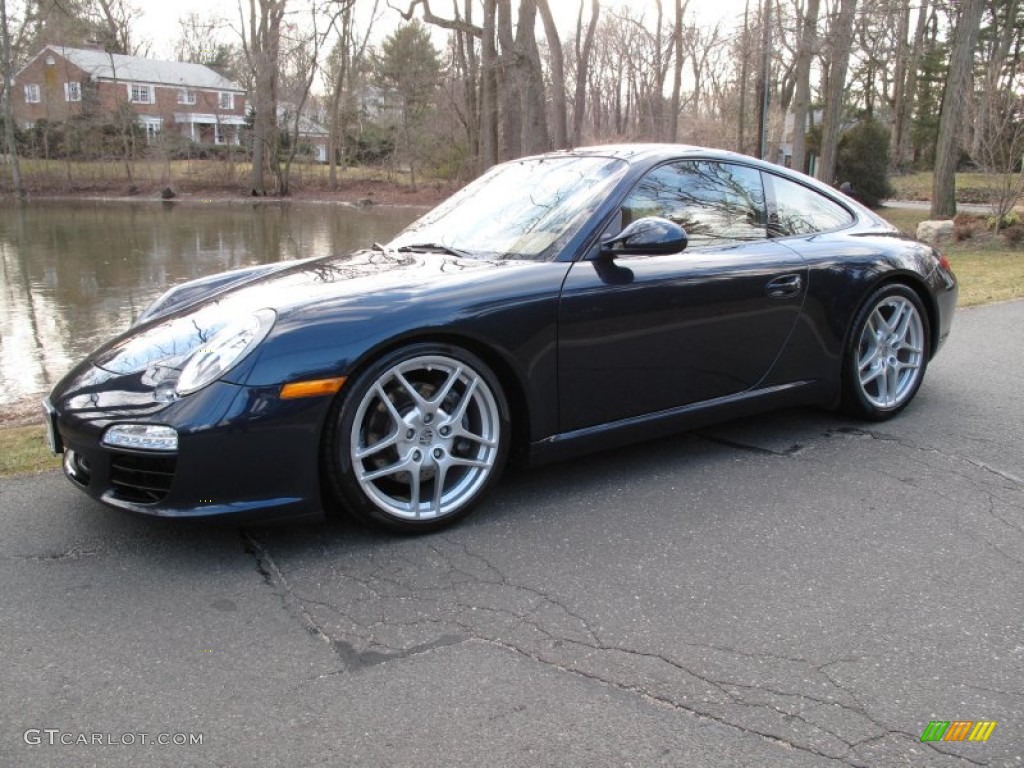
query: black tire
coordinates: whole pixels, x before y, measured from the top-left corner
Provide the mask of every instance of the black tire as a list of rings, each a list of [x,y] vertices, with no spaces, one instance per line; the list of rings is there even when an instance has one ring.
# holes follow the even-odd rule
[[[930,352],[930,327],[928,315],[917,293],[905,284],[886,284],[874,291],[863,304],[855,317],[844,353],[842,374],[843,410],[854,417],[874,421],[886,420],[902,411],[914,398],[924,378]]]
[[[328,502],[339,506],[359,520],[405,533],[425,533],[446,527],[466,517],[499,478],[507,459],[511,430],[509,408],[499,380],[487,364],[467,350],[447,344],[417,343],[384,355],[348,382],[329,413],[322,449]]]

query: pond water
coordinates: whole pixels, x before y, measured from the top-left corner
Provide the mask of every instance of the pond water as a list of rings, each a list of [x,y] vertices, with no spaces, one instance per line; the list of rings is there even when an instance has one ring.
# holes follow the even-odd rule
[[[225,270],[256,264],[341,253],[388,240],[427,209],[414,207],[352,208],[334,204],[300,203],[252,203],[70,202],[39,201],[23,206],[7,203],[0,207],[0,405],[48,390],[72,365],[104,341],[127,328],[148,303],[176,283]]]

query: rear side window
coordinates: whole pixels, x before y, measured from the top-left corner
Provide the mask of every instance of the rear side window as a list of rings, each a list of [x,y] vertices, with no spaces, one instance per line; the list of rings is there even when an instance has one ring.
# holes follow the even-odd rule
[[[703,161],[682,161],[658,167],[649,172],[632,191],[622,207],[623,226],[639,218],[650,216],[658,216],[674,221],[686,230],[691,247],[763,239],[767,237],[764,195],[759,172],[751,168],[727,163]]]
[[[837,229],[852,223],[854,218],[844,207],[807,187],[777,176],[766,174],[767,181],[774,193],[775,208],[768,220],[768,230],[771,237],[779,237],[795,235],[807,235]]]

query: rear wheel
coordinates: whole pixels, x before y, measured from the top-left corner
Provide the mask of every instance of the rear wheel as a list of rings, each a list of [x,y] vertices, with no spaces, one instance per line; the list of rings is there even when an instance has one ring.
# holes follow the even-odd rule
[[[333,410],[325,439],[325,462],[335,499],[358,518],[406,532],[425,532],[447,526],[464,517],[499,478],[507,455],[510,429],[507,403],[496,376],[484,362],[464,349],[447,345],[415,344],[385,356],[352,381]]]
[[[928,317],[917,294],[904,284],[891,284],[878,289],[865,303],[856,317],[844,359],[844,409],[853,415],[872,420],[883,420],[897,414],[913,399],[921,384],[927,367],[930,336]]]

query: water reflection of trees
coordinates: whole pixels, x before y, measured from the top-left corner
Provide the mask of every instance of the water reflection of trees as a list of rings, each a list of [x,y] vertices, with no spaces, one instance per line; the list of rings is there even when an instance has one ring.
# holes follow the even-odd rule
[[[24,208],[0,208],[0,294],[4,304],[0,316],[0,404],[50,387],[74,361],[128,326],[152,299],[174,284],[230,269],[297,258],[346,252],[392,236],[418,213],[415,209],[357,210],[321,205],[184,205],[38,202]]]

